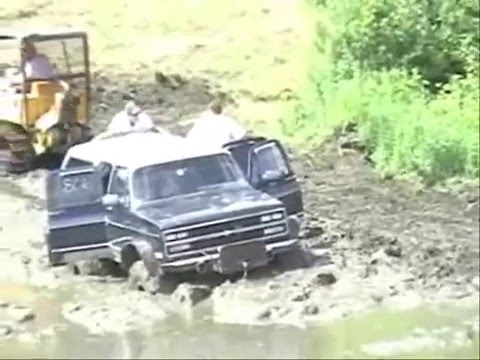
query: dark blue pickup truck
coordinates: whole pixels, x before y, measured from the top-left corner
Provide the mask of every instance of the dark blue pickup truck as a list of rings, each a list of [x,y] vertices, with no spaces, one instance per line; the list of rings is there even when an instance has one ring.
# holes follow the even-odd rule
[[[48,228],[46,235],[50,262],[52,266],[85,259],[114,259],[127,273],[134,268],[143,267],[149,276],[157,278],[164,273],[194,270],[205,272],[212,271],[228,274],[266,265],[279,253],[291,251],[297,244],[303,213],[302,193],[283,147],[278,141],[261,138],[252,138],[229,143],[221,148],[196,145],[179,136],[154,133],[134,133],[117,137],[92,141],[72,147],[67,153],[60,169],[50,173],[47,182]]]

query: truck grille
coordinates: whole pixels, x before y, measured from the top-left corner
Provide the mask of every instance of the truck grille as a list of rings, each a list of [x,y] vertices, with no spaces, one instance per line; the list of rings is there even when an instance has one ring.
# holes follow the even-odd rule
[[[256,239],[263,239],[267,241],[287,235],[288,231],[286,214],[283,208],[239,217],[224,219],[177,228],[168,230],[164,233],[165,237],[165,252],[167,257],[176,257],[199,253],[207,253],[216,252],[218,247],[227,244]]]

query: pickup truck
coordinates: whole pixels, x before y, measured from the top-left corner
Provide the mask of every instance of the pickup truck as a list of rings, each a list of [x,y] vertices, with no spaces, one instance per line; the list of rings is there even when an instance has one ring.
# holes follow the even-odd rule
[[[135,269],[143,268],[145,279],[158,279],[169,273],[191,271],[232,274],[267,265],[276,255],[290,251],[297,246],[303,211],[302,194],[284,148],[278,141],[259,137],[232,142],[221,147],[201,146],[176,135],[152,133],[132,133],[123,136],[99,140],[92,140],[69,149],[60,168],[49,173],[47,180],[47,200],[48,224],[45,236],[51,266],[89,259],[108,259],[115,261],[128,275]]]

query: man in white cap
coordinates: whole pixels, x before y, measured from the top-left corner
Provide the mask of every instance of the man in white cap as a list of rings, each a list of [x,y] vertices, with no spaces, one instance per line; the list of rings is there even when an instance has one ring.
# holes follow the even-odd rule
[[[135,104],[134,101],[129,101],[125,106],[124,110],[117,113],[113,118],[107,128],[107,132],[111,133],[128,132],[134,130],[146,131],[154,129],[154,125],[152,120],[149,115],[145,113],[142,109]]]
[[[95,139],[100,140],[108,137],[121,135],[132,132],[148,132],[148,131],[164,133],[164,131],[155,127],[150,116],[144,112],[141,108],[137,106],[133,100],[127,103],[122,111],[118,112],[112,119],[107,128],[106,131],[96,136]]]
[[[247,136],[248,131],[236,121],[232,118],[223,114],[223,107],[220,101],[217,100],[211,103],[209,111],[203,114],[200,118],[195,121],[193,126],[187,134],[187,139],[200,142],[207,143],[210,145],[221,146],[229,142],[242,139]]]

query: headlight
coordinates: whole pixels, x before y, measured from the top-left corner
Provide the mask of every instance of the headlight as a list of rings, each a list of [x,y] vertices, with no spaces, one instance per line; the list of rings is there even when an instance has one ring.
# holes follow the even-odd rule
[[[270,215],[264,215],[262,216],[261,217],[261,222],[267,222],[272,220],[272,216]]]
[[[168,241],[183,239],[187,237],[188,236],[188,232],[178,232],[180,233],[175,233],[167,235],[166,235],[165,239]]]
[[[284,226],[273,226],[275,227],[271,227],[264,229],[264,235],[269,235],[282,232],[286,229],[285,228]]]
[[[276,214],[272,214],[272,219],[275,220],[279,220],[283,218],[283,213],[274,213]]]
[[[279,220],[283,218],[283,213],[279,212],[271,214],[261,216],[261,222],[268,222],[274,220]]]
[[[178,252],[190,249],[191,248],[191,244],[189,243],[185,244],[183,244],[169,247],[169,252],[174,253],[174,252]]]

